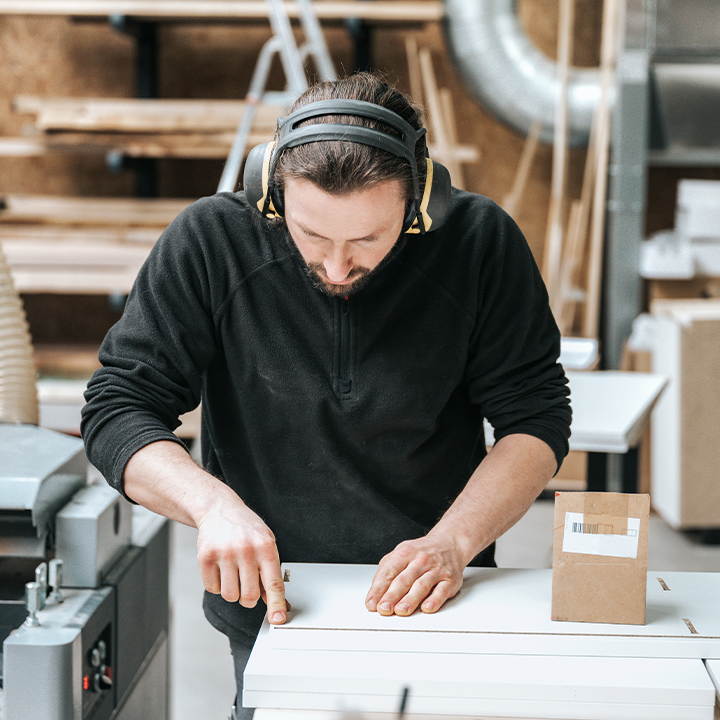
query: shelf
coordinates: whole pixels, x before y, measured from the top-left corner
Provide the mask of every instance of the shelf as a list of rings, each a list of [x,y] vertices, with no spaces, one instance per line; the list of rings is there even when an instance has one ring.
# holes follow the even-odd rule
[[[222,22],[267,20],[267,3],[260,0],[44,0],[0,0],[0,15],[58,15],[82,18],[107,20],[111,15],[122,15],[149,21],[215,21]],[[316,0],[313,4],[314,11],[320,21],[358,19],[371,23],[403,23],[418,24],[441,21],[444,16],[443,3],[432,0],[422,0],[414,2],[402,0],[376,0],[369,2],[362,0]],[[288,13],[292,19],[299,17],[298,2],[286,2]]]

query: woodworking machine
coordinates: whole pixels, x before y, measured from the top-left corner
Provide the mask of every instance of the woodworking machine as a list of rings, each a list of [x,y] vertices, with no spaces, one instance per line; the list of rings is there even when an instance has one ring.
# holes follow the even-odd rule
[[[0,720],[129,720],[139,718],[168,719],[168,646],[169,602],[168,592],[169,522],[141,508],[134,508],[103,481],[88,484],[89,466],[80,439],[30,425],[0,424],[0,637],[2,642],[0,706]]]

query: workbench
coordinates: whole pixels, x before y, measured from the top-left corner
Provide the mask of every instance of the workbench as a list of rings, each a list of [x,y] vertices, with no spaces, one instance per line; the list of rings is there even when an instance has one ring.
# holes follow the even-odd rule
[[[286,595],[293,607],[284,626],[264,624],[245,671],[244,705],[257,707],[256,720],[300,720],[308,710],[316,717],[380,713],[379,717],[396,717],[406,690],[405,709],[410,716],[497,718],[572,718],[576,720],[712,720],[720,683],[720,573],[648,572],[646,625],[614,625],[551,621],[551,571],[484,568],[466,569],[464,589],[436,614],[383,617],[365,610],[364,599],[375,571],[375,566],[286,564]]]

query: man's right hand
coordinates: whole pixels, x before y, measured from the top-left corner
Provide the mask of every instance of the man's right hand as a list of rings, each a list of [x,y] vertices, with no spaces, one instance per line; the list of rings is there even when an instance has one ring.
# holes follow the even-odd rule
[[[274,535],[257,514],[252,511],[232,489],[196,465],[185,450],[177,442],[159,441],[141,448],[130,459],[124,471],[124,488],[127,495],[137,503],[159,514],[198,529],[198,560],[204,586],[209,592],[222,595],[225,600],[253,608],[261,597],[267,604],[269,621],[274,624],[283,624],[288,616],[278,552]]]
[[[227,602],[238,602],[245,607],[254,607],[261,598],[267,603],[269,621],[273,624],[283,624],[287,618],[287,608],[278,551],[273,533],[261,519],[239,500],[231,506],[222,503],[219,508],[212,509],[198,521],[198,561],[204,586],[209,593],[220,594]]]

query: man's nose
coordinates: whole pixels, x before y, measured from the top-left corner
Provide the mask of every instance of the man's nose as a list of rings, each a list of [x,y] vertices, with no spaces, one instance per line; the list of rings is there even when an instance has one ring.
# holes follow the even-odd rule
[[[328,279],[333,282],[341,282],[346,279],[352,269],[352,259],[346,247],[334,247],[325,258],[324,265]]]

